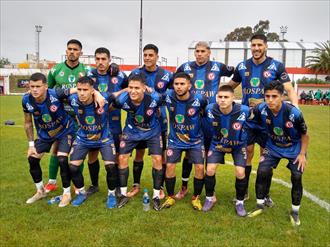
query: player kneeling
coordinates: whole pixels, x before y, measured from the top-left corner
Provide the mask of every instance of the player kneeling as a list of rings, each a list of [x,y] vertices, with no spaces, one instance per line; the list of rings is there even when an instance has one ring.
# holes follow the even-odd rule
[[[217,96],[217,103],[209,104],[206,109],[207,117],[212,127],[213,132],[213,136],[207,159],[207,169],[205,179],[206,199],[202,210],[205,212],[209,211],[214,205],[216,201],[214,191],[216,180],[215,175],[218,162],[224,164],[224,157],[226,153],[231,153],[234,162],[236,179],[235,185],[236,191],[236,204],[235,208],[238,216],[246,216],[246,212],[244,206],[244,197],[247,186],[247,180],[245,176],[246,156],[246,136],[244,130],[246,120],[249,114],[249,107],[234,102],[234,92],[231,86],[225,85],[219,88]]]
[[[306,155],[309,138],[306,125],[302,114],[299,109],[292,105],[283,101],[284,86],[278,81],[274,81],[264,87],[266,103],[262,103],[256,106],[248,121],[252,121],[265,127],[268,137],[265,148],[259,162],[259,166],[257,171],[256,188],[257,207],[249,214],[250,218],[263,212],[265,203],[264,199],[269,188],[273,173],[273,169],[275,169],[282,158],[289,160],[287,167],[291,172],[292,190],[291,188],[292,209],[290,214],[290,218],[293,225],[300,225],[299,210],[303,191],[302,182],[302,174],[307,163],[306,159]]]

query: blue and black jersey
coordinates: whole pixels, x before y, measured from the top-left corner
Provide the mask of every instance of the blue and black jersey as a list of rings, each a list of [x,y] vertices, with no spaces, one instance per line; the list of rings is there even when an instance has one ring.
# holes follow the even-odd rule
[[[242,83],[242,94],[243,92],[242,104],[252,107],[264,101],[264,87],[274,80],[278,80],[283,83],[289,82],[290,79],[285,69],[284,65],[280,62],[270,57],[266,57],[266,59],[263,63],[256,65],[251,58],[238,64],[235,70],[232,80],[237,83]]]
[[[199,94],[190,93],[190,98],[184,101],[178,99],[175,94],[174,90],[167,90],[165,97],[166,105],[169,113],[170,123],[170,131],[168,141],[168,146],[172,148],[180,149],[184,149],[201,148],[203,145],[203,134],[201,128],[201,119],[206,107],[207,103],[207,99],[203,96]]]
[[[106,92],[111,94],[111,93],[119,91],[127,87],[127,78],[126,74],[120,71],[117,76],[110,76],[108,73],[104,75],[99,74],[95,68],[93,71],[92,69],[92,78],[95,78],[94,89],[98,90],[105,97],[104,93]],[[121,119],[121,114],[120,109],[116,109],[112,108],[110,110],[109,119],[109,123],[112,135],[113,134],[119,134],[122,132]]]
[[[304,120],[303,116],[299,109],[292,105],[283,101],[280,111],[275,115],[272,112],[268,107],[266,103],[262,103],[255,107],[251,113],[249,120],[261,125],[266,129],[268,136],[266,147],[271,149],[282,155],[287,158],[295,158],[299,154],[301,147],[301,136],[307,133],[307,127]]]
[[[148,86],[152,88],[157,92],[160,94],[164,94],[167,89],[171,86],[172,80],[172,73],[158,66],[157,66],[156,70],[151,72],[146,69],[144,65],[143,67],[134,69],[131,73],[132,74],[142,74],[146,77],[147,85]],[[161,106],[160,108],[161,112],[159,119],[160,125],[161,123],[161,128],[162,132],[167,132],[168,125],[165,107]]]
[[[74,125],[72,120],[65,110],[63,105],[62,100],[69,96],[69,89],[48,89],[46,99],[41,103],[37,103],[31,94],[26,94],[23,96],[22,103],[23,111],[26,113],[31,113],[33,116],[34,122],[37,132],[38,137],[43,141],[52,142],[57,139],[61,138],[61,137],[74,131]]]
[[[76,141],[78,144],[82,144],[91,147],[97,148],[102,146],[113,142],[112,136],[109,127],[109,113],[107,110],[109,107],[109,103],[105,104],[104,108],[96,108],[94,102],[88,105],[84,105],[84,104],[80,102],[77,94],[74,94],[69,97],[69,102],[75,112],[76,118],[78,122],[79,128],[77,132]],[[111,103],[111,100],[109,94],[103,96]]]
[[[233,107],[232,111],[228,114],[223,114],[220,110],[218,103],[214,103],[208,105],[206,109],[206,113],[209,123],[212,127],[212,132],[213,136],[211,144],[211,148],[215,148],[220,150],[225,149],[236,149],[246,144],[246,138],[245,125],[250,113],[249,112],[249,107],[239,104],[233,102]]]
[[[125,126],[123,130],[123,134],[128,136],[132,140],[138,141],[145,140],[149,139],[157,135],[160,135],[161,131],[160,123],[159,123],[157,111],[159,111],[159,107],[161,104],[161,96],[156,92],[150,93],[152,94],[145,93],[142,102],[138,105],[133,104],[127,92],[123,92],[123,93],[119,95],[114,104],[117,108],[121,108],[127,112],[127,116]]]
[[[201,66],[197,65],[195,61],[191,62],[187,62],[181,65],[177,70],[177,72],[184,72],[190,75],[191,79],[192,87],[192,91],[197,94],[201,94],[205,96],[209,103],[216,103],[216,96],[220,84],[220,80],[223,75],[229,77],[234,73],[234,68],[230,66],[226,66],[226,65],[219,62],[213,61],[209,61],[205,64]]]

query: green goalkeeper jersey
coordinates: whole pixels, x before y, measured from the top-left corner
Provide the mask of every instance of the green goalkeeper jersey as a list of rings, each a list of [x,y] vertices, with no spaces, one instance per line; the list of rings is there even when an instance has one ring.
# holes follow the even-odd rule
[[[65,62],[56,65],[52,68],[48,75],[48,87],[51,88],[63,88],[61,89],[76,87],[76,84],[79,78],[84,76],[86,75],[90,75],[91,68],[80,63],[76,66],[74,68],[70,68]]]
[[[78,65],[73,68],[69,67],[65,62],[56,65],[51,69],[48,75],[48,87],[51,88],[60,88],[64,89],[68,88],[72,88],[76,87],[77,82],[79,78],[80,78],[87,75],[87,76],[91,75],[91,67],[87,66],[83,65],[85,64],[79,63]],[[65,103],[65,110],[73,117],[74,117],[74,113],[72,107]]]

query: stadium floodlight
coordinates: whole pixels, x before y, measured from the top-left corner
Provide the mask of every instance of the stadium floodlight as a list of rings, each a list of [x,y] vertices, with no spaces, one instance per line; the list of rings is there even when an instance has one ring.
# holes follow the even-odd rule
[[[143,25],[142,12],[143,0],[141,0],[140,3],[140,25],[139,42],[139,64],[141,67],[142,63],[142,49],[143,33]]]
[[[282,35],[282,40],[284,40],[284,36],[287,32],[288,28],[287,26],[280,26],[280,31]]]
[[[37,55],[37,64],[39,64],[40,60],[40,33],[42,29],[42,26],[40,25],[35,25],[35,30],[37,34],[37,53],[36,51]]]

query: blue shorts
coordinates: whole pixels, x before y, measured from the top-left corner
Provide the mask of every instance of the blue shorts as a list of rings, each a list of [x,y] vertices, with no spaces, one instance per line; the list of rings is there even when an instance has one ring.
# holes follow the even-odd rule
[[[229,149],[222,151],[218,150],[215,148],[211,148],[208,152],[207,162],[208,164],[212,163],[216,164],[221,163],[219,164],[224,164],[225,162],[224,158],[226,153],[231,153],[232,157],[234,161],[234,165],[237,166],[245,167],[246,165],[247,154],[246,151],[246,146],[244,146],[237,148],[233,149]]]
[[[247,131],[247,146],[252,145],[256,143],[260,145],[263,148],[265,148],[266,142],[268,137],[266,133],[264,131],[256,129],[247,128],[246,133]]]
[[[136,148],[140,145],[140,147],[143,146],[149,149],[149,155],[162,155],[162,146],[163,142],[162,140],[162,136],[159,134],[147,140],[142,140],[138,141],[134,140],[129,140],[126,135],[122,135],[121,139],[120,144],[119,154],[129,154]]]
[[[40,154],[46,152],[48,153],[50,150],[54,142],[58,141],[58,152],[68,153],[69,155],[73,140],[73,136],[70,134],[68,134],[61,137],[61,138],[51,142],[48,142],[41,139],[36,139],[35,142],[35,147],[38,154]]]
[[[162,150],[165,151],[166,151],[167,145],[167,132],[161,132],[162,140]],[[139,143],[136,147],[136,149],[146,149],[147,147],[147,145],[145,141],[143,141]]]
[[[92,147],[79,143],[74,143],[70,157],[70,161],[83,160],[85,159],[89,151],[100,151],[102,156],[103,161],[107,161],[115,163],[115,154],[116,156],[115,147],[113,143],[111,143],[105,144],[99,147]]]
[[[200,149],[193,148],[195,149],[178,149],[174,147],[169,147],[166,152],[167,162],[168,163],[177,163],[181,161],[181,155],[183,151],[184,151],[189,154],[189,161],[194,164],[204,164],[205,155],[205,151],[203,147],[199,148]]]
[[[279,154],[268,148],[265,148],[263,151],[262,155],[260,157],[259,163],[259,167],[265,166],[266,167],[271,167],[275,170],[278,165],[278,164],[282,158],[285,158]],[[304,173],[300,170],[298,170],[298,163],[294,164],[293,163],[295,159],[286,158],[288,160],[287,168],[291,170],[293,173],[297,173],[301,174]]]

